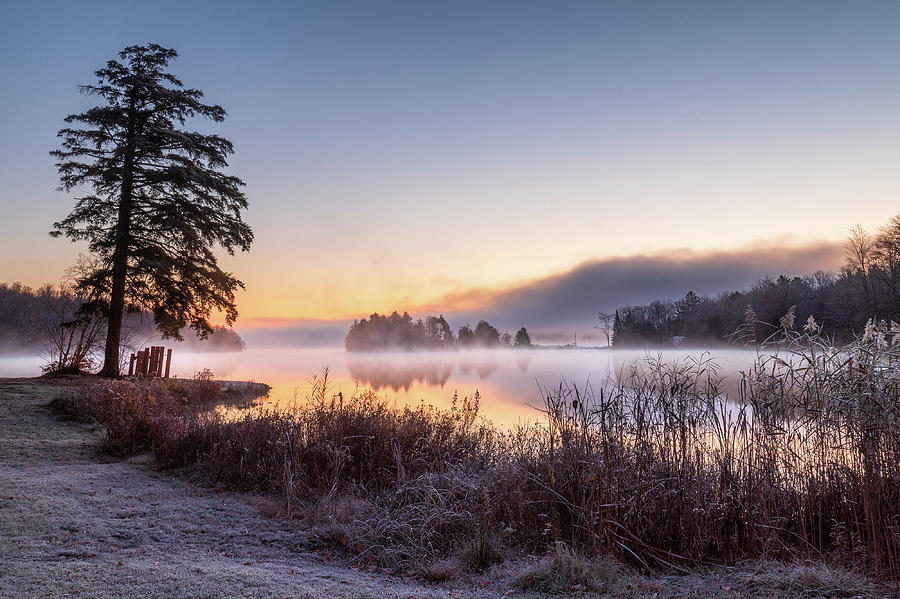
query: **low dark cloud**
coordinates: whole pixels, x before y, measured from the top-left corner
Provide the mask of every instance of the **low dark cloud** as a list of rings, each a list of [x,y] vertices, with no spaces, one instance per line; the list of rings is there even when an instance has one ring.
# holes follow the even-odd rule
[[[473,295],[485,302],[483,308],[449,313],[454,323],[474,322],[483,318],[503,329],[513,330],[523,325],[548,335],[554,332],[563,333],[562,339],[576,329],[581,334],[592,330],[598,311],[610,311],[627,304],[644,304],[656,299],[676,300],[691,290],[701,295],[716,295],[724,291],[743,290],[762,277],[783,274],[792,276],[809,274],[819,270],[837,270],[842,260],[843,250],[840,243],[818,243],[799,247],[756,247],[727,252],[698,253],[685,250],[678,250],[651,256],[637,256],[584,262],[567,272],[497,292],[473,291]],[[458,301],[467,299],[465,293],[449,298]]]
[[[410,312],[420,316],[443,312],[454,328],[486,319],[500,329],[513,331],[522,326],[528,327],[537,342],[569,342],[576,330],[580,340],[599,343],[601,338],[593,328],[599,311],[610,312],[626,304],[645,304],[656,299],[677,300],[690,290],[701,295],[717,295],[722,292],[745,289],[762,277],[783,274],[791,276],[810,274],[818,270],[838,270],[844,253],[841,243],[823,243],[802,246],[761,246],[726,252],[699,253],[688,250],[675,250],[655,255],[605,259],[585,262],[566,272],[502,290],[475,289],[445,297],[419,309],[410,308]],[[351,321],[306,321],[273,319],[239,331],[251,346],[297,346],[320,347],[341,345]],[[472,309],[452,310],[454,305],[480,306]]]

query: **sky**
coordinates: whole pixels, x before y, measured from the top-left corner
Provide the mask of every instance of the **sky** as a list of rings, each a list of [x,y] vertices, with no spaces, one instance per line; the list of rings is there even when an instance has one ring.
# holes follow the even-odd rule
[[[50,155],[64,116],[92,105],[76,86],[93,80],[92,73],[127,44],[154,42],[180,51],[170,70],[228,111],[228,119],[214,130],[235,143],[230,172],[244,178],[256,240],[249,254],[221,257],[221,265],[247,283],[238,297],[239,327],[274,326],[347,319],[392,309],[503,316],[511,311],[536,320],[567,302],[604,309],[656,297],[678,298],[691,286],[706,290],[738,288],[775,269],[793,274],[840,267],[839,244],[854,223],[874,230],[900,210],[900,3],[894,2],[381,2],[49,2],[4,2],[0,8],[0,281],[57,282],[82,248],[46,234],[71,209],[75,196],[56,191],[59,181]]]

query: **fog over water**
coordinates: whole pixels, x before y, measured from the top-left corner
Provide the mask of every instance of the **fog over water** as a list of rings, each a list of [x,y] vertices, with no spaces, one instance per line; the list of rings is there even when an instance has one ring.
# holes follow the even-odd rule
[[[756,357],[755,351],[742,349],[703,349],[627,350],[585,349],[560,350],[544,349],[509,349],[442,352],[349,353],[340,348],[273,348],[269,347],[230,353],[190,353],[174,351],[171,372],[178,377],[189,377],[207,367],[219,378],[231,380],[253,380],[270,384],[273,389],[266,403],[287,406],[296,398],[302,401],[310,390],[310,379],[328,367],[332,393],[352,394],[357,388],[370,388],[401,405],[423,402],[449,408],[455,391],[460,398],[480,393],[482,414],[499,424],[511,424],[523,419],[536,419],[539,415],[533,406],[541,406],[542,398],[539,387],[556,387],[563,381],[583,386],[589,382],[596,388],[636,360],[662,355],[666,361],[713,356],[723,375],[734,375],[750,366]],[[0,376],[35,376],[40,374],[41,359],[37,357],[0,357]],[[732,376],[727,388],[730,394],[737,394],[737,376]]]

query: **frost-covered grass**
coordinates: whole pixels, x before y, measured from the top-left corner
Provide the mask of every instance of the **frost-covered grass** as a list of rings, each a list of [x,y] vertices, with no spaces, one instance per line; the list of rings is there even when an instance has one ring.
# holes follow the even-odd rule
[[[62,402],[70,412],[90,415],[104,425],[108,447],[121,452],[153,449],[161,466],[198,468],[215,481],[278,498],[285,514],[314,521],[320,537],[365,563],[420,572],[435,579],[456,572],[484,572],[502,562],[526,555],[552,555],[545,564],[568,563],[567,579],[581,577],[582,565],[610,559],[640,571],[688,572],[713,564],[733,564],[749,559],[813,559],[900,580],[900,360],[890,327],[877,325],[849,347],[833,348],[810,323],[802,335],[784,323],[776,357],[764,353],[744,375],[741,396],[728,398],[714,361],[705,358],[672,364],[653,359],[634,364],[615,379],[597,388],[562,385],[545,393],[544,419],[540,423],[501,431],[478,416],[478,398],[458,400],[449,411],[423,405],[398,407],[369,392],[348,397],[330,392],[326,377],[316,380],[307,400],[291,411],[251,410],[236,418],[189,410],[161,389],[132,382],[97,383]],[[536,574],[521,584],[552,585],[555,576]]]

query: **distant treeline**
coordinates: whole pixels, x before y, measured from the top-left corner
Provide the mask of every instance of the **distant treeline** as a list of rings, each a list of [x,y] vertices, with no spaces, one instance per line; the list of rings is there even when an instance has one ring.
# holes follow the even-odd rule
[[[0,352],[11,353],[43,350],[61,323],[72,320],[83,300],[64,290],[48,284],[35,290],[17,282],[12,284],[0,283]],[[208,352],[244,350],[245,345],[238,333],[223,327],[214,327],[214,332],[205,340],[200,340],[190,331],[184,331],[184,342],[171,342],[187,351]],[[142,345],[159,339],[150,313],[126,314],[125,327],[130,343]]]
[[[900,214],[872,236],[857,224],[845,242],[846,260],[840,273],[817,272],[803,277],[765,277],[746,290],[726,292],[714,297],[701,297],[690,291],[678,302],[658,300],[646,305],[626,306],[611,314],[600,313],[601,329],[609,330],[614,346],[681,343],[696,344],[724,343],[736,338],[735,333],[742,326],[742,340],[762,340],[780,326],[780,320],[793,308],[792,319],[800,329],[811,315],[825,333],[834,336],[838,342],[846,342],[863,329],[870,318],[900,321]]]
[[[355,320],[345,338],[345,348],[349,351],[374,351],[392,349],[415,350],[446,350],[460,348],[494,348],[506,346],[526,347],[531,345],[530,335],[524,326],[514,336],[507,332],[502,334],[494,327],[484,320],[478,322],[474,330],[469,325],[461,326],[455,334],[443,315],[414,319],[405,311],[402,315],[395,311],[389,315],[381,315],[374,313],[367,319]]]

